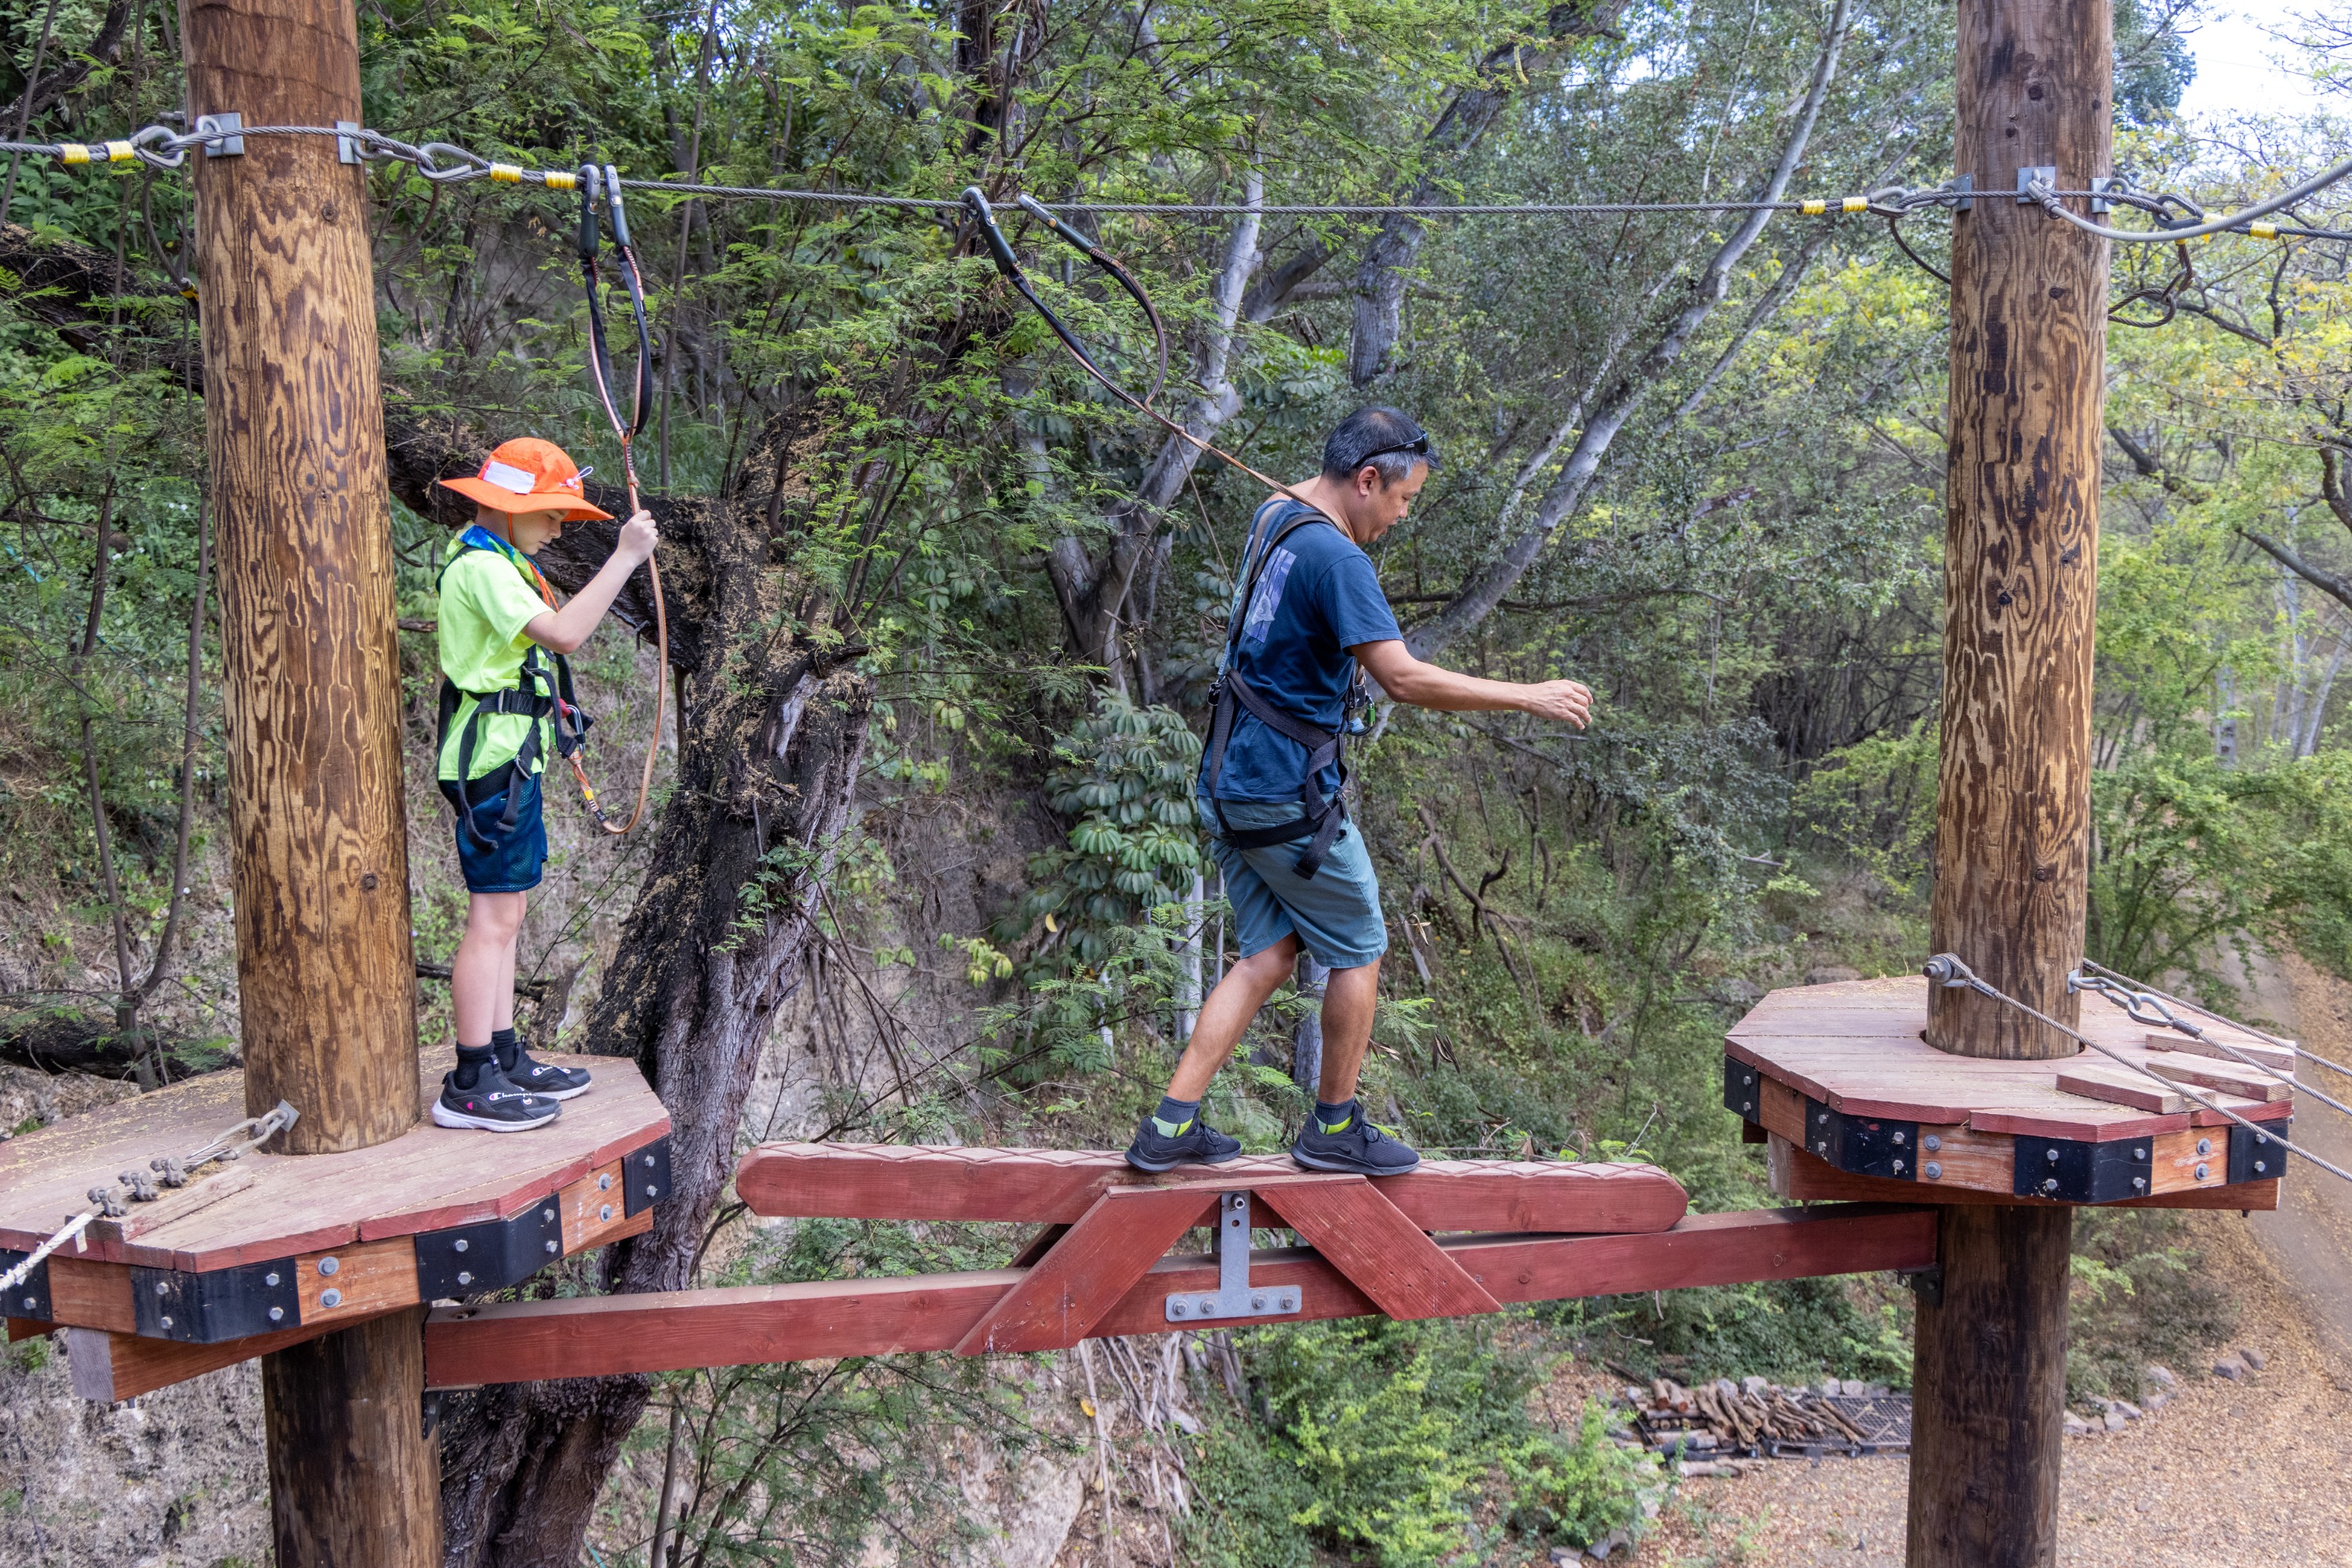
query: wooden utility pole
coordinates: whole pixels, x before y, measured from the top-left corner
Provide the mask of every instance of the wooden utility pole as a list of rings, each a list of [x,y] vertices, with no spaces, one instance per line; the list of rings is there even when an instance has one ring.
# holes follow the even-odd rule
[[[218,531],[240,1006],[249,1112],[291,1100],[301,1118],[278,1147],[297,1154],[363,1148],[398,1137],[417,1121],[418,1080],[391,543],[364,166],[341,163],[332,136],[247,136],[242,151],[194,152],[209,458]],[[438,1472],[422,1426],[421,1312],[361,1325],[264,1358],[263,1374],[277,1562],[291,1568],[438,1568]],[[245,126],[333,124],[362,118],[356,21],[351,0],[181,0],[190,118],[236,113]]]
[[[1973,205],[1956,215],[1952,265],[1944,707],[1931,935],[1935,951],[1956,952],[1992,986],[2071,1025],[2079,1014],[2065,981],[2083,958],[2089,841],[2090,734],[2108,245],[2018,199],[2021,169],[2059,189],[2084,190],[2112,168],[2110,0],[1958,0],[1956,169],[1973,182]],[[1918,1311],[1907,1562],[1914,1568],[2024,1568],[2054,1563],[2072,1209],[1952,1205],[1940,1215],[1941,1297]],[[2038,1059],[2074,1054],[2073,1041],[1984,996],[1931,987],[1927,1040],[1958,1056]]]

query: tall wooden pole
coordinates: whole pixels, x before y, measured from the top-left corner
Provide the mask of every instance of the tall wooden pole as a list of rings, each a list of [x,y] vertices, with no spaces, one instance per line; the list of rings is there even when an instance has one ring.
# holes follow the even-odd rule
[[[2082,190],[2111,170],[2111,22],[2108,0],[1958,0],[1956,166],[1976,191],[1972,207],[1956,215],[1952,272],[1944,706],[1931,937],[1936,951],[1956,952],[1996,988],[2071,1025],[2079,1010],[2064,982],[2084,956],[2089,840],[2089,755],[2108,246],[2017,199],[2020,169],[2055,166],[2054,188]],[[1941,1300],[1918,1312],[1907,1561],[1913,1568],[2035,1568],[2054,1563],[2072,1210],[1950,1205],[1940,1219]],[[2073,1054],[2073,1041],[1984,996],[1938,987],[1930,991],[1928,1042],[1960,1056],[2040,1059]]]
[[[360,1149],[400,1136],[417,1121],[418,1086],[393,573],[370,245],[362,166],[341,163],[332,137],[247,137],[241,153],[194,154],[209,459],[217,516],[241,1022],[249,1110],[291,1100],[301,1115],[281,1147],[295,1154]],[[438,1568],[438,1472],[422,1426],[422,1326],[413,1313],[346,1331],[263,1359],[277,1563],[306,1568]],[[246,126],[332,124],[362,117],[355,15],[350,0],[181,0],[190,115],[237,113]]]

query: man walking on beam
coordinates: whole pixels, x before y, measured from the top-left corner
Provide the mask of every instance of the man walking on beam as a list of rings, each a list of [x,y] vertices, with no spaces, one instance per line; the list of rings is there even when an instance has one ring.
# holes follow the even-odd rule
[[[1234,912],[1241,958],[1207,997],[1163,1100],[1142,1122],[1126,1159],[1145,1172],[1235,1159],[1241,1145],[1201,1120],[1201,1099],[1260,1008],[1292,971],[1301,947],[1331,970],[1322,1007],[1324,1050],[1318,1102],[1292,1148],[1293,1160],[1308,1168],[1385,1177],[1414,1169],[1420,1155],[1370,1124],[1356,1103],[1357,1079],[1370,1040],[1387,931],[1371,858],[1344,805],[1346,737],[1361,731],[1368,674],[1391,700],[1442,710],[1515,710],[1584,727],[1592,694],[1573,679],[1519,684],[1465,676],[1419,660],[1408,651],[1365,550],[1402,520],[1438,462],[1428,436],[1402,412],[1376,405],[1354,412],[1328,437],[1319,476],[1261,505],[1255,517],[1233,607],[1198,788],[1198,809]]]

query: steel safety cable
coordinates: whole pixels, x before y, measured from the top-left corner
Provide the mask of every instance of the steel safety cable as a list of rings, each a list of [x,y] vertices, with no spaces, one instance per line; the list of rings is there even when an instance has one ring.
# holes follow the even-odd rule
[[[2083,967],[2172,1006],[2183,1007],[2212,1021],[2241,1031],[2279,1049],[2286,1050],[2352,1079],[2352,1068],[2315,1053],[2300,1044],[2229,1017],[2191,1000],[2164,992],[2143,981],[2136,980],[2097,962],[2084,959]],[[2178,1019],[2168,1019],[2168,1025],[2221,1049],[2231,1049],[2225,1041],[2211,1038]],[[2265,1065],[2248,1058],[2239,1058],[2249,1065]]]
[[[2194,1025],[2174,1016],[2165,1003],[2184,1006],[2194,1005],[2151,989],[2086,960],[2086,966],[2102,970],[2101,975],[2073,974],[2069,978],[2069,990],[2088,992],[2118,1007],[2137,1022],[2170,1027],[2213,1049],[2226,1052],[2231,1059],[2294,1087],[2296,1090],[2341,1113],[2352,1117],[2352,1107],[2275,1068],[2228,1045]],[[2217,1021],[2271,1040],[2260,1031],[2216,1014],[2208,1014]],[[2335,1071],[2345,1071],[2336,1064],[2313,1057]],[[2285,1042],[2273,1041],[2286,1049],[2295,1049]]]
[[[586,295],[591,342],[588,368],[602,406],[619,443],[630,518],[640,510],[639,483],[634,466],[633,443],[645,423],[652,403],[650,339],[640,269],[627,227],[621,184],[614,166],[583,164],[578,174],[581,208],[577,242]],[[650,553],[645,563],[650,579],[657,654],[652,723],[634,806],[626,821],[615,826],[601,809],[576,744],[570,753],[574,775],[593,818],[604,831],[619,837],[633,831],[646,812],[666,716],[668,682],[666,605],[657,562]],[[602,247],[597,206],[601,195],[604,202],[622,275],[628,294],[638,349],[629,418],[624,421],[613,392],[613,369],[603,317],[599,258]]]
[[[1947,952],[1930,957],[1921,968],[1931,983],[1953,989],[1967,988],[2027,1015],[2170,1091],[2246,1128],[2341,1179],[2352,1182],[2352,1173],[2295,1144],[2278,1132],[2206,1099],[2199,1089],[2167,1079],[2116,1050],[2095,1040],[1983,981],[1956,954]]]

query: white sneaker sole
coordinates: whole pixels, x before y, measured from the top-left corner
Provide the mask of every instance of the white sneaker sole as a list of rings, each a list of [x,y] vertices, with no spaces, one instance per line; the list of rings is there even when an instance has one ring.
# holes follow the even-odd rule
[[[528,1089],[527,1092],[544,1098],[561,1101],[574,1099],[588,1092],[593,1082],[571,1089],[560,1090],[539,1089]]]
[[[519,1121],[474,1116],[449,1110],[436,1099],[432,1108],[431,1119],[437,1127],[459,1130],[478,1130],[502,1133],[531,1131],[559,1120],[560,1110],[541,1118],[527,1121]]]

